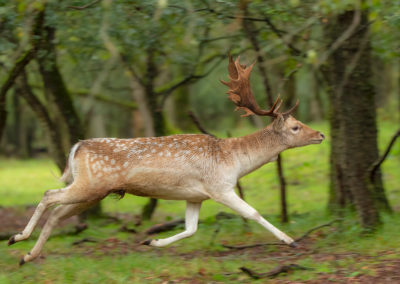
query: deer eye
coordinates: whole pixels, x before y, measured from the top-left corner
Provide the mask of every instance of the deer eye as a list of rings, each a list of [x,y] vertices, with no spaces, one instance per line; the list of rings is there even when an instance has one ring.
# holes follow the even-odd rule
[[[299,126],[295,126],[291,128],[293,129],[292,130],[295,132],[297,132],[299,130]]]

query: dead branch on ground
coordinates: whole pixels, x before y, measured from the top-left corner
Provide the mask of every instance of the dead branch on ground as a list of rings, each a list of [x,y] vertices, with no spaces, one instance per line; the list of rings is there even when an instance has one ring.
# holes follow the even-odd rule
[[[184,220],[183,219],[179,219],[177,220],[155,225],[151,227],[147,230],[146,229],[145,234],[150,235],[159,233],[171,230],[175,228],[177,226],[181,224],[184,224]]]
[[[88,228],[88,225],[85,223],[82,223],[75,225],[73,229],[68,231],[62,231],[59,233],[54,236],[63,236],[68,235],[70,236],[77,235],[84,231]]]
[[[240,267],[240,270],[250,276],[251,278],[255,279],[268,278],[266,277],[273,278],[277,276],[282,273],[287,273],[296,270],[312,270],[312,268],[304,267],[297,264],[289,264],[287,265],[280,265],[278,266],[266,273],[259,273],[245,267]]]
[[[5,240],[9,240],[11,236],[15,234],[15,231],[14,233],[8,232],[3,232],[5,233],[0,233],[0,241]]]
[[[257,247],[264,246],[287,246],[287,244],[283,243],[276,242],[272,242],[270,243],[259,243],[248,245],[237,246],[229,245],[222,244],[223,247],[230,249],[234,249],[239,250],[244,249]]]
[[[119,230],[120,232],[124,232],[136,234],[137,232],[136,230],[132,228],[128,228],[126,224],[122,226],[121,226]]]
[[[263,246],[269,246],[273,245],[278,246],[286,246],[288,245],[283,243],[277,242],[271,242],[269,243],[259,243],[248,245],[235,246],[231,245],[226,245],[222,244],[223,247],[230,249],[234,249],[238,250]],[[312,228],[307,231],[301,236],[295,240],[296,243],[300,242],[310,235],[313,232],[322,228],[331,226],[333,223],[338,222],[344,220],[340,218],[338,218],[329,222]]]
[[[89,238],[84,238],[80,240],[78,240],[73,242],[72,245],[77,245],[87,242],[95,243],[99,241]]]
[[[314,227],[310,229],[300,237],[296,239],[295,238],[295,242],[299,242],[306,238],[307,237],[313,232],[322,228],[331,226],[333,223],[338,222],[344,220],[340,218],[337,218],[327,223]]]

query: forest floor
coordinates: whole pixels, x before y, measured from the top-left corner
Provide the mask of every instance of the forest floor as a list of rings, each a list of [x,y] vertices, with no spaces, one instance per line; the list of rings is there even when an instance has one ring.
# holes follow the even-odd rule
[[[245,226],[242,219],[225,207],[213,201],[204,201],[201,212],[199,228],[195,235],[165,248],[153,248],[138,244],[148,238],[164,238],[183,231],[182,225],[157,235],[147,236],[144,231],[156,224],[184,218],[185,202],[161,200],[152,220],[137,225],[137,216],[148,199],[126,195],[122,200],[107,197],[102,203],[103,212],[112,217],[88,221],[88,229],[76,234],[77,217],[67,221],[54,231],[38,259],[19,268],[18,263],[21,256],[30,251],[37,239],[40,229],[36,229],[30,239],[7,247],[7,237],[22,230],[31,216],[35,207],[42,197],[45,190],[59,188],[63,185],[55,178],[60,175],[54,164],[48,159],[17,160],[0,158],[0,238],[0,283],[231,283],[249,283],[255,281],[259,283],[400,283],[400,188],[399,172],[400,164],[400,143],[396,143],[383,166],[384,181],[387,195],[394,210],[394,214],[382,214],[382,226],[372,235],[363,235],[356,216],[351,212],[342,220],[314,231],[300,242],[301,246],[293,249],[286,246],[266,245],[243,249],[228,249],[226,245],[241,246],[276,241],[270,233],[254,222],[250,222]],[[328,214],[326,208],[329,184],[329,139],[321,144],[287,151],[283,154],[284,170],[287,179],[290,222],[282,225],[279,218],[279,187],[275,164],[268,164],[241,180],[246,200],[263,214],[265,218],[290,236],[297,238],[312,228],[329,223],[337,217]],[[397,128],[395,123],[381,121],[379,136],[381,152]],[[326,133],[326,123],[312,126]],[[47,219],[45,215],[40,225]],[[241,133],[233,133],[235,137]],[[276,273],[274,277],[267,275]]]
[[[206,283],[239,282],[243,283],[255,281],[262,283],[326,283],[330,282],[347,283],[400,283],[400,250],[396,248],[367,250],[365,246],[354,250],[349,247],[338,246],[337,252],[334,245],[321,245],[330,233],[337,234],[339,228],[334,224],[315,230],[299,242],[300,247],[294,249],[287,246],[260,246],[241,249],[230,249],[222,246],[232,244],[225,232],[218,236],[220,227],[213,224],[200,224],[200,230],[204,229],[216,235],[209,243],[209,249],[205,246],[194,248],[187,247],[183,251],[176,245],[160,249],[139,245],[147,236],[140,229],[146,230],[148,226],[135,226],[136,232],[122,232],[121,228],[126,228],[127,221],[138,219],[130,214],[117,214],[110,218],[89,222],[89,227],[103,227],[101,235],[83,232],[76,234],[75,226],[79,224],[78,218],[71,218],[56,228],[54,238],[57,244],[48,250],[36,261],[28,264],[28,273],[22,279],[18,277],[14,279],[43,283],[60,283],[69,280],[68,276],[64,275],[60,278],[54,266],[62,265],[63,261],[69,259],[73,263],[79,258],[84,258],[88,262],[107,262],[117,257],[116,263],[123,262],[126,256],[129,266],[129,259],[144,257],[145,266],[159,263],[153,258],[160,258],[170,263],[178,261],[186,270],[175,274],[173,269],[156,269],[132,264],[123,279],[137,283],[144,281],[151,283]],[[15,208],[0,208],[0,236],[4,236],[10,232],[16,232],[26,224],[33,212],[34,206]],[[2,272],[8,272],[9,276],[27,273],[24,266],[19,268],[17,262],[25,251],[13,247],[8,248],[8,252],[14,260],[14,264],[1,264]],[[252,236],[253,226],[248,231],[240,218],[228,215],[229,220],[219,220],[225,226],[232,222],[237,227],[242,227],[242,240],[235,246],[248,245],[255,242],[242,241]],[[92,270],[88,264],[79,269],[87,269],[88,274],[96,273],[97,267]],[[122,283],[118,280],[106,275],[107,283]],[[163,234],[171,235],[183,229],[179,227]],[[76,283],[94,283],[86,277]],[[13,283],[12,277],[3,282],[0,275],[0,283]],[[7,241],[3,241],[0,251],[4,251]],[[68,268],[73,270],[82,264],[77,264]],[[32,245],[38,235],[28,242]],[[227,266],[222,265],[223,262],[233,262]],[[102,269],[106,270],[111,267],[106,264]],[[35,269],[39,269],[40,273],[35,275]],[[245,273],[242,267],[246,268],[249,272]],[[380,237],[379,233],[372,238]],[[204,263],[197,262],[204,259]]]

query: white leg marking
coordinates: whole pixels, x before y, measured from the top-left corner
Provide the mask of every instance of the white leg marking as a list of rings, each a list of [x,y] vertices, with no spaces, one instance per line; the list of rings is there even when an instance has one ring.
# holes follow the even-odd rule
[[[201,207],[201,203],[197,203],[187,202],[186,212],[185,217],[185,231],[165,239],[152,240],[149,245],[159,247],[167,246],[168,245],[179,240],[192,236],[197,230],[198,221],[200,209]]]
[[[37,207],[34,213],[23,232],[14,236],[10,239],[9,244],[13,244],[14,243],[25,239],[29,237],[37,224],[39,220],[45,211],[50,207],[57,204],[69,204],[84,203],[88,203],[88,199],[87,196],[77,195],[75,192],[75,195],[71,195],[69,190],[76,185],[72,184],[67,187],[62,189],[54,190],[50,190],[46,191],[45,195]],[[99,199],[91,199],[94,201]]]
[[[30,253],[26,254],[21,260],[21,264],[32,260],[36,258],[40,253],[44,245],[48,239],[52,231],[57,224],[62,220],[70,217],[74,215],[78,214],[98,201],[93,202],[65,205],[61,205],[55,208],[51,213],[43,228],[39,237],[36,243]]]
[[[23,231],[23,232],[18,234],[14,236],[14,242],[17,242],[29,238],[41,217],[47,210],[49,208],[50,204],[48,203],[49,197],[55,194],[64,192],[67,189],[56,189],[54,190],[49,190],[45,192],[45,196],[43,198],[36,208],[34,213]]]
[[[249,219],[254,220],[268,230],[273,234],[280,240],[287,244],[291,244],[295,241],[266,220],[252,207],[243,200],[232,190],[232,192],[227,193],[221,197],[219,197],[216,201],[225,205],[233,210],[237,212],[245,218]]]

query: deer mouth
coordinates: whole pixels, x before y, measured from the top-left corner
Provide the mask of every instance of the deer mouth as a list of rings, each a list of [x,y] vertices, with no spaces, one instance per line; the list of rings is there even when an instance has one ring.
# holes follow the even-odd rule
[[[312,139],[311,142],[313,144],[319,144],[325,139],[321,138],[319,139]]]

